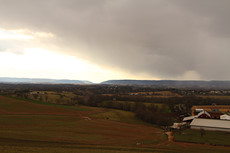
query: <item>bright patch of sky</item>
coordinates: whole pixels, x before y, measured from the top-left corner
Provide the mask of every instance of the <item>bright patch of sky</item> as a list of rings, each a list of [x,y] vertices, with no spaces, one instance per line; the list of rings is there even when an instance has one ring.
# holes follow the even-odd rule
[[[36,48],[25,48],[23,54],[17,54],[9,52],[0,52],[0,66],[1,76],[21,77],[38,78],[68,79],[89,80],[96,82],[99,82],[109,78],[108,77],[115,76],[112,72],[104,70],[94,65],[90,64],[85,61],[75,58],[77,57],[63,55],[52,52],[47,50]]]
[[[27,40],[39,38],[44,38],[53,37],[55,36],[51,33],[39,32],[32,32],[28,30],[24,29],[8,30],[0,28],[0,40],[5,40],[3,39],[7,40],[11,39],[16,40]]]
[[[135,77],[127,73],[123,72],[108,70],[106,70],[87,61],[78,58],[74,56],[70,56],[58,53],[54,51],[48,50],[43,48],[39,48],[39,45],[43,45],[36,42],[42,39],[55,37],[52,33],[38,32],[32,32],[28,30],[24,29],[14,30],[10,30],[0,29],[0,41],[7,41],[8,45],[0,52],[0,77],[14,77],[37,78],[42,78],[63,79],[84,80],[88,80],[97,83],[107,80],[112,79],[135,78]],[[26,48],[26,45],[14,46],[15,41],[26,42],[28,46],[35,45],[34,48]],[[17,53],[16,50],[20,49]],[[18,44],[23,44],[22,42]]]

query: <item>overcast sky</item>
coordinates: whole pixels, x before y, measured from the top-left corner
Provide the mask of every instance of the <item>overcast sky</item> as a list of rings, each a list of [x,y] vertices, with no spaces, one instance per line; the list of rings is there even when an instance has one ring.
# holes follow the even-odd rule
[[[98,82],[109,79],[184,79],[195,80],[199,79],[206,80],[230,80],[230,71],[229,67],[230,63],[230,22],[229,18],[230,12],[230,0],[0,0],[0,77],[25,77],[44,78],[83,79]]]

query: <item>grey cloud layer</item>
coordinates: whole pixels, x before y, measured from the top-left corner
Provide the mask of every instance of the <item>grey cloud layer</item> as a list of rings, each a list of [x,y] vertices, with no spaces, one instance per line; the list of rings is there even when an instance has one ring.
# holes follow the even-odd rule
[[[230,72],[228,68],[230,54],[229,50],[230,46],[230,21],[228,16],[230,13],[230,0],[129,0],[46,0],[40,1],[36,0],[0,0],[0,26],[12,28],[26,28],[45,31],[54,33],[59,39],[55,43],[66,49],[65,51],[70,54],[86,58],[95,63],[108,67],[117,67],[134,74],[144,72],[154,76],[166,79],[176,78],[183,75],[187,71],[195,71],[201,75],[201,79],[230,79]]]

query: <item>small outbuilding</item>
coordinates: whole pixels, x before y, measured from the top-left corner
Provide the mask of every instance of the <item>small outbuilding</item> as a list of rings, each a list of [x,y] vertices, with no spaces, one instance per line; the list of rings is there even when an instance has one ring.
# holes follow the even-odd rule
[[[222,115],[220,117],[221,120],[230,120],[230,116],[226,114]]]
[[[173,129],[179,129],[183,128],[187,126],[187,123],[185,122],[181,122],[183,123],[175,123],[170,127]]]

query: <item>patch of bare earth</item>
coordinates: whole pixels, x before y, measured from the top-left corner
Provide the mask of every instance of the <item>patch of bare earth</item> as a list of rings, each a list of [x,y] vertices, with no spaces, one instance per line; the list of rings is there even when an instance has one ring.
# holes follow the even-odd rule
[[[173,133],[170,131],[164,133],[167,134],[168,138],[169,143],[170,142],[173,142],[174,138]]]

